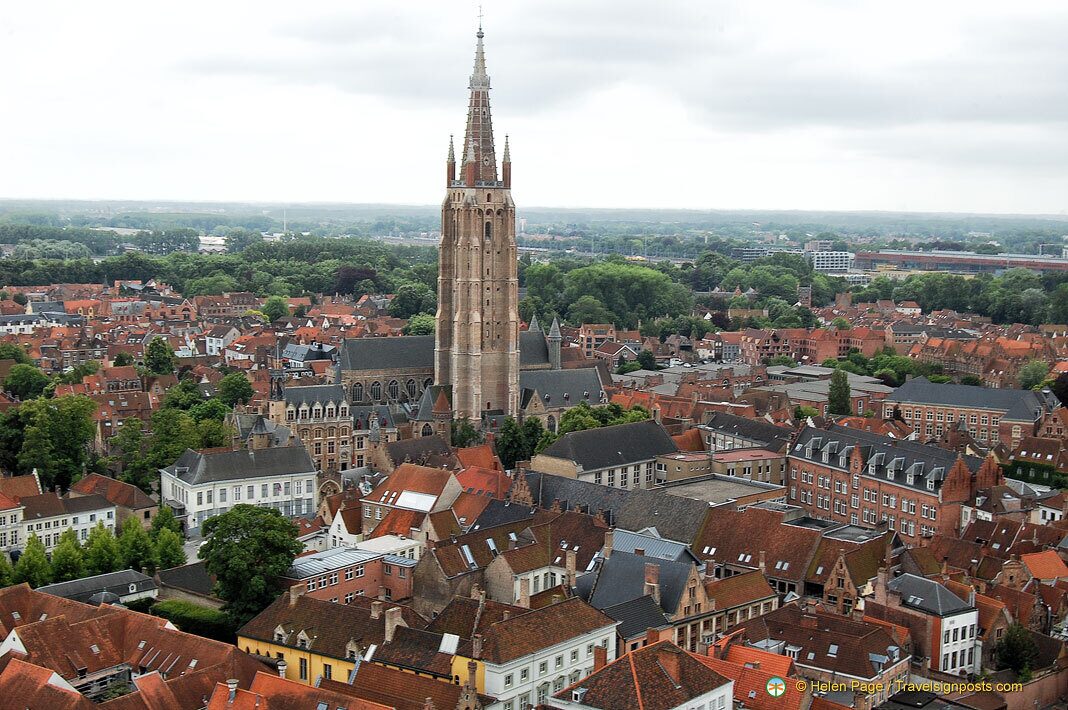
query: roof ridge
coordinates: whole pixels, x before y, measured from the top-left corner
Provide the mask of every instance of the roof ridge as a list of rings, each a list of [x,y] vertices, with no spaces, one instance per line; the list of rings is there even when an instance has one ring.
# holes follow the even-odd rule
[[[638,679],[633,659],[633,652],[627,654],[629,664],[635,687],[635,692],[638,703],[639,710],[644,710],[644,704],[642,698],[641,685]]]

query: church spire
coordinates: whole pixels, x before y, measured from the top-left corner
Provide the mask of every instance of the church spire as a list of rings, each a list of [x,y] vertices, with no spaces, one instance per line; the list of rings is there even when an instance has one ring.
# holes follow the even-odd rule
[[[489,97],[490,78],[487,74],[483,41],[484,34],[480,26],[477,36],[474,69],[469,82],[470,98],[464,145],[465,176],[467,175],[466,162],[474,160],[476,181],[482,183],[497,183],[497,171]]]
[[[456,178],[456,164],[453,137],[450,133],[447,161],[447,181],[446,186],[449,187]]]

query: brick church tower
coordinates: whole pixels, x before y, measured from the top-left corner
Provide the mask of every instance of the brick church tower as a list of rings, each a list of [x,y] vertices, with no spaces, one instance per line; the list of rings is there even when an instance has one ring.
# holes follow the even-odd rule
[[[435,382],[451,386],[453,412],[459,418],[478,419],[484,410],[502,410],[513,417],[518,411],[519,381],[517,245],[515,235],[515,209],[511,194],[511,163],[506,136],[500,178],[498,176],[489,100],[490,79],[486,72],[482,29],[478,30],[474,69],[469,85],[470,97],[462,159],[458,173],[451,137],[447,165],[447,192],[442,208],[435,357]]]

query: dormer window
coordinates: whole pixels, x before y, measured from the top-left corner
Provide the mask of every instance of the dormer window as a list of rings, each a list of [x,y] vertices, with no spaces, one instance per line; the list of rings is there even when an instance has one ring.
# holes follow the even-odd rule
[[[915,478],[913,474],[909,473],[907,476],[907,481],[906,481],[908,485],[913,485],[914,483],[914,478]]]
[[[927,482],[927,488],[930,492],[935,490],[935,482],[934,478],[930,478]]]

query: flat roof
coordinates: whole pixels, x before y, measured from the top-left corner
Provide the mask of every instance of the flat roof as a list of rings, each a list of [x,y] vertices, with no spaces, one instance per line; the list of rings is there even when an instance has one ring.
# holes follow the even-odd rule
[[[761,448],[740,448],[736,449],[717,451],[713,453],[713,461],[731,462],[755,460],[759,460],[773,458],[783,458],[785,455]]]
[[[709,476],[695,477],[665,484],[654,489],[671,495],[705,501],[711,504],[716,505],[770,491],[777,491],[785,494],[785,488],[773,484],[750,480],[743,478],[713,474]]]

